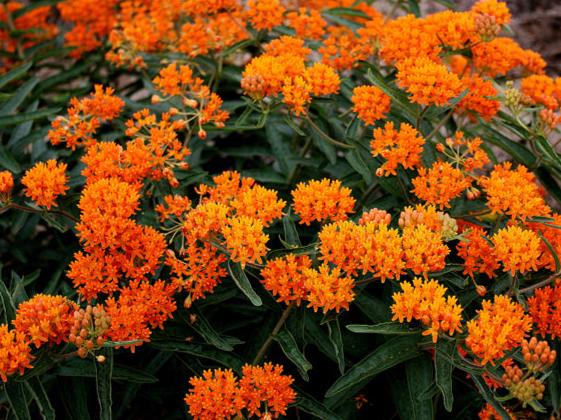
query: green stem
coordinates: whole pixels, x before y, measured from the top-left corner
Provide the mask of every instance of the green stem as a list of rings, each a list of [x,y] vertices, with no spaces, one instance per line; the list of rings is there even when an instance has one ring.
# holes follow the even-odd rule
[[[525,293],[529,293],[540,287],[545,286],[551,283],[556,280],[560,275],[561,277],[561,272],[557,272],[545,279],[533,285],[519,290],[519,293],[523,294]]]
[[[281,316],[274,327],[271,333],[261,347],[258,352],[254,359],[252,364],[255,365],[260,362],[265,355],[273,341],[275,337],[283,326],[289,315],[294,305],[290,303],[290,305],[286,307]]]
[[[311,136],[307,138],[306,142],[300,152],[299,157],[303,159],[311,147],[313,139]],[[288,184],[290,185],[294,179],[298,174],[301,168],[301,166],[297,163],[296,163],[288,178]]]
[[[316,132],[325,140],[332,144],[343,148],[350,149],[354,149],[355,147],[346,143],[340,142],[334,139],[324,132],[320,127],[316,125],[308,115],[306,115],[305,119]]]
[[[437,125],[429,134],[426,138],[427,141],[431,139],[434,135],[438,133],[438,132],[447,122],[451,117],[453,115],[454,109],[451,109],[449,112]]]
[[[14,203],[10,203],[0,209],[0,214],[4,213],[11,209],[19,210],[30,213],[37,213],[39,214],[44,213],[48,213],[55,214],[63,216],[76,223],[78,223],[79,219],[68,213],[62,210],[35,209],[30,207],[22,206]]]

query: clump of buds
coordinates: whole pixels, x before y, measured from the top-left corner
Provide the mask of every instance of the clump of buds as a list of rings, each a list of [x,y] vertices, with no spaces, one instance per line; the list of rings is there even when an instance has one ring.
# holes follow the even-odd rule
[[[545,385],[536,378],[532,376],[526,378],[521,368],[515,365],[516,366],[505,366],[505,373],[502,378],[505,386],[515,398],[522,402],[524,407],[534,399],[539,400],[543,399],[543,394],[545,390]]]
[[[474,200],[478,199],[481,195],[481,191],[475,187],[469,187],[466,192],[466,195],[467,199],[471,201]]]
[[[557,114],[553,111],[549,109],[544,109],[539,112],[538,119],[538,123],[541,129],[545,134],[549,133],[558,126],[561,122],[561,116]]]
[[[475,32],[481,37],[484,42],[490,41],[498,36],[501,30],[501,26],[496,22],[496,17],[491,15],[485,14],[477,14],[474,19],[475,27]]]
[[[456,220],[446,213],[440,212],[439,216],[442,222],[442,228],[441,232],[442,238],[446,241],[450,240],[456,236],[458,232],[458,226]]]
[[[265,81],[262,75],[249,75],[244,77],[241,81],[241,87],[245,93],[247,93],[252,99],[257,100],[262,99],[262,93],[265,89]]]
[[[375,208],[373,208],[367,212],[363,213],[358,223],[361,225],[364,225],[368,223],[382,224],[389,225],[391,222],[391,215],[387,211]]]
[[[556,358],[556,351],[551,349],[547,341],[538,341],[536,337],[533,337],[529,340],[524,340],[521,347],[524,360],[527,367],[530,372],[541,372],[552,366]]]
[[[102,347],[105,342],[104,335],[111,325],[111,319],[100,304],[94,307],[89,305],[85,308],[74,312],[74,323],[70,330],[69,341],[79,347],[77,352],[80,357],[84,358],[90,353]]]
[[[523,106],[524,100],[524,96],[521,91],[514,87],[513,81],[508,81],[506,84],[506,88],[504,92],[505,99],[504,102],[505,106],[508,108],[516,115],[520,112]]]

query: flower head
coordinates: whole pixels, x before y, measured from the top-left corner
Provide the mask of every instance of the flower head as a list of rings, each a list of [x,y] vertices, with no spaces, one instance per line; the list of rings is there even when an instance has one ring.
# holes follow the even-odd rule
[[[58,163],[54,160],[50,160],[46,162],[40,162],[26,172],[21,182],[24,186],[25,195],[33,200],[38,206],[44,206],[48,209],[56,205],[56,201],[57,197],[64,194],[68,189],[67,183],[69,178],[65,175],[67,165],[63,163]]]
[[[520,345],[526,334],[530,330],[532,322],[531,318],[524,313],[524,308],[518,303],[512,301],[508,296],[502,295],[496,295],[492,301],[488,300],[483,300],[482,305],[482,309],[478,311],[478,317],[467,322],[468,335],[466,339],[466,344],[475,355],[481,359],[481,364],[483,365],[489,362],[492,364],[498,359],[504,356],[505,352]]]
[[[298,305],[307,298],[307,290],[305,287],[305,281],[304,270],[312,267],[312,261],[307,255],[297,256],[293,254],[288,255],[268,261],[265,267],[261,270],[262,282],[265,288],[277,297],[277,302],[283,302],[287,304],[294,302]]]
[[[442,208],[450,207],[450,201],[459,196],[471,185],[471,181],[464,175],[460,169],[456,168],[447,162],[436,161],[430,169],[420,168],[418,172],[418,176],[412,180],[414,188],[413,191],[416,196],[430,204],[434,204]]]
[[[405,321],[410,322],[414,319],[419,321],[427,328],[422,335],[431,335],[433,342],[437,342],[438,334],[442,332],[452,336],[455,332],[461,331],[462,311],[462,307],[458,304],[455,296],[444,297],[447,290],[445,287],[434,280],[423,280],[419,278],[415,278],[412,283],[404,281],[400,283],[403,292],[397,292],[393,294],[392,298],[394,302],[391,309],[393,315],[392,320],[398,320],[401,324]]]
[[[26,334],[16,330],[9,330],[7,325],[0,325],[0,378],[7,383],[8,377],[17,372],[22,376],[25,369],[32,368],[31,361],[33,358]]]
[[[224,237],[224,242],[227,249],[230,254],[230,259],[235,262],[239,262],[243,267],[248,263],[253,263],[260,262],[265,255],[267,251],[266,245],[269,239],[268,235],[263,232],[264,226],[260,220],[246,216],[239,216],[228,219],[227,224],[222,227],[221,231]]]
[[[428,273],[443,270],[446,264],[446,256],[450,253],[450,249],[443,243],[441,233],[430,230],[426,225],[421,224],[413,227],[408,227],[403,230],[403,246],[405,262],[405,267],[412,270],[417,275],[427,275]]]
[[[306,183],[299,183],[292,192],[294,212],[301,218],[300,223],[308,225],[313,221],[317,221],[322,222],[326,220],[336,221],[347,219],[347,214],[352,213],[356,201],[352,198],[350,188],[342,187],[340,180],[321,179],[323,180],[312,180]]]
[[[496,255],[494,247],[491,244],[489,239],[485,237],[485,232],[480,227],[472,227],[469,232],[465,234],[465,240],[459,242],[457,246],[458,256],[464,260],[464,269],[463,273],[468,275],[473,278],[476,273],[484,274],[491,278],[495,277],[495,273],[500,265]]]
[[[373,125],[378,120],[382,119],[389,112],[391,103],[390,97],[384,93],[381,89],[375,86],[364,85],[362,86],[358,86],[353,89],[353,94],[352,98],[353,106],[353,111],[357,113],[358,118],[368,125]]]
[[[498,261],[502,262],[504,271],[510,271],[513,275],[517,272],[524,273],[528,271],[538,271],[538,262],[542,253],[541,242],[537,234],[531,230],[527,230],[517,226],[510,226],[499,230],[491,239],[494,246],[494,253]]]
[[[338,312],[342,309],[348,310],[350,304],[354,299],[355,295],[353,291],[354,285],[354,280],[350,277],[343,274],[339,268],[330,269],[327,264],[322,264],[318,270],[310,268],[304,269],[305,281],[305,286],[308,291],[307,299],[309,302],[308,307],[312,307],[316,311],[321,308],[325,314],[332,309]]]
[[[314,96],[323,96],[338,93],[340,86],[340,80],[339,76],[333,67],[322,63],[316,63],[310,67],[306,68],[304,76],[310,86],[311,92]]]
[[[0,171],[0,203],[7,200],[10,195],[14,185],[14,182],[12,173],[8,171]]]
[[[538,288],[528,300],[529,313],[539,333],[542,336],[550,335],[552,339],[561,338],[561,282],[557,281],[556,285]]]
[[[285,11],[279,0],[249,0],[247,4],[248,8],[247,15],[249,20],[254,28],[258,30],[269,30],[282,23],[283,15]]]

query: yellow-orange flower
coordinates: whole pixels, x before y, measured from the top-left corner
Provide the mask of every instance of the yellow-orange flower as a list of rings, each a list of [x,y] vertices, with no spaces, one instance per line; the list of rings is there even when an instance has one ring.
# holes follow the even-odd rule
[[[222,227],[221,231],[224,237],[225,245],[230,255],[230,259],[235,262],[239,262],[243,267],[248,263],[259,263],[266,254],[267,250],[266,244],[269,238],[263,231],[264,225],[257,219],[246,216],[240,216],[228,219],[227,224]]]
[[[21,303],[18,308],[13,323],[17,331],[25,334],[29,339],[37,348],[46,343],[54,343],[58,344],[63,341],[67,341],[74,320],[73,315],[78,306],[63,296],[53,296],[42,294],[37,294],[30,299]]]
[[[322,264],[318,270],[310,268],[304,270],[305,280],[305,286],[308,291],[307,299],[309,302],[308,307],[312,307],[316,311],[321,308],[325,314],[332,309],[338,312],[342,309],[348,310],[350,304],[354,299],[355,294],[353,293],[354,281],[351,277],[344,275],[338,267],[331,270],[327,264]]]
[[[511,19],[511,15],[506,3],[496,0],[480,0],[472,6],[471,10],[473,13],[489,15],[494,17],[497,24],[501,25],[505,25],[509,23]]]
[[[300,7],[297,11],[291,11],[286,16],[288,20],[288,25],[294,29],[297,36],[301,38],[319,40],[324,35],[327,22],[322,18],[321,13],[317,10]]]
[[[64,194],[69,188],[67,185],[68,179],[66,172],[67,165],[63,163],[57,163],[56,160],[49,160],[46,162],[40,162],[26,172],[21,181],[25,188],[24,191],[26,196],[32,199],[38,206],[44,206],[48,209],[56,205],[56,201],[57,197]]]
[[[25,369],[32,368],[31,361],[33,358],[27,337],[24,333],[16,330],[9,330],[7,325],[3,324],[0,327],[0,378],[6,383],[9,376],[17,372],[22,376]]]
[[[291,387],[294,380],[290,375],[284,375],[282,365],[274,365],[271,363],[265,363],[262,367],[258,366],[244,365],[242,368],[242,377],[239,382],[240,389],[240,393],[250,417],[256,415],[262,418],[268,415],[273,418],[277,418],[280,415],[286,415],[286,410],[289,404],[293,403],[296,398],[296,394]]]
[[[402,273],[405,265],[402,243],[402,239],[397,230],[389,227],[384,224],[371,223],[363,224],[359,231],[359,247],[354,251],[360,255],[361,261],[361,270],[365,273],[372,273],[374,278],[378,278],[383,282],[387,279],[398,279]]]
[[[471,185],[471,181],[464,175],[460,169],[453,167],[449,162],[436,161],[430,169],[420,168],[418,172],[418,176],[412,180],[414,188],[413,193],[419,198],[430,204],[434,204],[442,208],[450,207],[450,201],[459,196]]]
[[[303,39],[298,38],[286,35],[279,37],[266,44],[263,48],[266,55],[276,57],[288,54],[298,56],[304,59],[312,53],[311,49],[305,46],[305,43]]]
[[[507,214],[513,218],[520,218],[523,220],[528,217],[537,216],[546,216],[550,214],[551,210],[544,200],[542,193],[534,175],[525,167],[520,164],[516,169],[512,169],[511,162],[506,162],[495,166],[489,176],[480,178],[479,182],[487,195],[487,205],[494,213]]]
[[[535,291],[533,296],[528,299],[529,312],[538,331],[543,337],[549,334],[552,339],[561,338],[561,283],[558,279],[555,285],[539,288]]]
[[[447,289],[435,280],[423,280],[419,278],[415,278],[412,283],[404,281],[400,283],[403,292],[397,292],[393,294],[392,298],[394,302],[391,309],[393,315],[392,320],[398,320],[401,324],[405,321],[410,322],[414,319],[420,321],[427,329],[423,331],[423,335],[431,335],[433,342],[437,342],[439,332],[442,332],[452,336],[456,332],[461,331],[462,311],[462,307],[458,304],[455,296],[444,297]]]
[[[478,316],[467,323],[468,335],[466,339],[466,344],[475,355],[481,359],[481,364],[483,365],[489,362],[492,364],[498,359],[502,358],[506,351],[510,350],[520,345],[526,334],[530,330],[532,323],[531,318],[524,313],[524,308],[519,303],[513,302],[510,297],[503,295],[496,295],[492,301],[486,299],[482,303],[482,309],[478,311]]]
[[[0,202],[7,200],[13,188],[14,184],[13,176],[11,172],[7,171],[0,171]]]
[[[315,63],[314,65],[306,69],[304,76],[309,85],[314,96],[323,96],[338,93],[340,85],[340,78],[336,71],[332,67],[322,63]]]
[[[396,171],[399,165],[406,169],[411,169],[417,166],[421,163],[421,156],[425,141],[417,130],[407,123],[402,123],[398,132],[394,127],[394,122],[387,122],[384,127],[375,129],[373,135],[373,140],[370,142],[371,152],[374,157],[380,156],[386,160],[375,173],[379,176],[397,175]]]
[[[413,227],[406,227],[403,231],[403,235],[402,240],[405,259],[405,267],[412,270],[417,275],[422,274],[426,276],[428,273],[443,270],[446,264],[446,256],[450,253],[450,249],[443,243],[441,233],[430,230],[427,226],[421,224]]]
[[[353,208],[355,204],[355,200],[351,195],[351,189],[341,186],[341,182],[337,180],[321,179],[323,180],[312,180],[305,183],[299,183],[291,193],[293,200],[293,209],[300,218],[300,223],[308,225],[313,221],[317,221],[322,222],[328,220],[335,221],[346,220],[348,214],[353,212]]]
[[[397,79],[400,85],[409,92],[411,101],[425,106],[432,105],[443,106],[448,104],[450,100],[460,95],[463,89],[462,84],[457,75],[451,72],[443,65],[435,62],[427,58],[420,58],[413,61],[404,62],[397,65],[398,70]]]
[[[312,267],[312,261],[307,255],[297,256],[293,254],[288,255],[268,261],[265,267],[261,270],[262,282],[265,288],[277,297],[277,302],[283,302],[288,304],[294,301],[296,305],[300,305],[301,301],[306,299],[307,295],[307,290],[304,284],[305,282],[304,269]]]
[[[381,89],[375,86],[364,85],[362,86],[358,86],[353,89],[353,94],[352,98],[353,106],[353,111],[357,113],[358,118],[368,125],[373,125],[378,120],[384,118],[390,109],[391,101],[390,97],[384,93]]]
[[[486,274],[489,278],[493,278],[500,265],[496,255],[494,248],[485,237],[485,232],[480,227],[472,227],[470,231],[464,235],[465,240],[460,241],[457,246],[458,256],[464,260],[464,268],[463,273],[473,277],[477,273]]]
[[[204,370],[202,377],[192,377],[189,381],[191,388],[185,398],[185,402],[189,407],[189,412],[194,418],[201,419],[221,419],[230,418],[237,415],[241,415],[241,411],[244,406],[244,402],[240,394],[238,381],[231,369]]]
[[[499,230],[491,239],[495,248],[494,252],[498,260],[502,263],[504,271],[510,271],[513,275],[517,272],[524,273],[528,271],[538,271],[538,262],[542,253],[541,242],[537,234],[533,231],[524,229],[518,226],[510,226]]]
[[[305,78],[300,76],[295,76],[297,77],[285,79],[282,89],[283,101],[296,116],[304,115],[307,114],[307,110],[308,106],[311,102],[312,98],[311,99],[312,88]]]
[[[248,8],[247,13],[248,18],[254,28],[258,30],[269,30],[282,23],[285,8],[281,4],[280,0],[249,0],[247,4]]]

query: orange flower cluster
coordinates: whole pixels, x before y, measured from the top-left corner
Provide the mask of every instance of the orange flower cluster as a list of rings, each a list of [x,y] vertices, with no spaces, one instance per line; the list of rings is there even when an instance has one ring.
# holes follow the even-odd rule
[[[539,333],[544,337],[549,334],[552,339],[561,338],[561,282],[557,282],[553,287],[548,286],[537,289],[534,294],[528,300],[529,313]]]
[[[424,168],[420,168],[418,172],[418,176],[412,180],[414,188],[413,193],[419,198],[430,204],[434,204],[442,208],[450,207],[451,200],[460,196],[471,185],[471,181],[457,168],[448,162],[436,161],[430,169]]]
[[[406,169],[411,169],[417,167],[421,162],[421,156],[425,141],[417,130],[408,124],[402,123],[398,132],[394,127],[394,122],[387,122],[383,128],[378,128],[374,130],[373,139],[370,143],[371,152],[374,157],[380,156],[386,160],[376,172],[377,176],[382,176],[396,175],[398,166],[401,166]]]
[[[320,12],[314,9],[301,7],[296,11],[292,11],[287,13],[286,17],[288,21],[288,26],[294,29],[296,36],[300,38],[307,39],[317,40],[321,39],[325,32],[326,31],[327,23],[322,17]]]
[[[357,113],[358,118],[362,120],[367,125],[373,125],[378,120],[382,119],[389,112],[391,103],[390,97],[383,92],[379,87],[364,85],[355,87],[353,91],[352,101],[353,103],[353,111]]]
[[[79,237],[85,250],[77,252],[68,272],[68,276],[82,295],[88,299],[94,298],[101,294],[112,294],[118,290],[120,279],[144,279],[146,275],[154,273],[159,264],[165,248],[165,241],[163,236],[153,228],[140,225],[131,219],[139,206],[139,194],[134,186],[114,178],[107,178],[88,184],[82,193],[78,206],[81,211],[80,221],[76,227]]]
[[[322,62],[329,65],[338,70],[342,71],[351,69],[357,65],[359,61],[366,60],[373,53],[372,38],[378,34],[367,31],[363,32],[357,36],[349,27],[343,26],[329,26],[327,30],[328,36],[323,41],[323,45],[317,50],[322,57]]]
[[[536,181],[535,176],[525,167],[520,165],[515,169],[510,169],[513,167],[509,161],[502,164],[496,165],[488,177],[483,177],[479,179],[479,183],[487,195],[487,206],[493,213],[506,214],[513,218],[519,218],[524,220],[533,216],[547,216],[551,214],[551,210],[544,200],[542,192]]]
[[[73,151],[76,147],[92,145],[97,141],[93,137],[102,123],[111,121],[119,115],[125,103],[119,98],[113,95],[114,90],[108,87],[104,89],[101,85],[96,85],[94,92],[91,96],[80,99],[72,98],[70,102],[70,106],[67,111],[68,117],[58,117],[52,123],[52,128],[48,134],[48,138],[53,145],[65,143],[66,147],[71,148]]]
[[[169,101],[169,97],[178,96],[184,105],[192,110],[180,114],[184,120],[183,126],[187,126],[189,121],[196,119],[199,130],[199,136],[203,138],[207,135],[203,129],[203,125],[213,122],[218,127],[223,127],[225,122],[229,116],[228,112],[221,109],[222,105],[222,99],[205,84],[202,79],[198,77],[194,77],[192,69],[188,66],[184,65],[178,67],[175,63],[170,65],[161,70],[159,74],[153,81],[154,85],[166,96],[164,99]],[[156,102],[162,101],[162,98],[156,97]]]
[[[542,104],[548,109],[554,111],[560,107],[561,103],[561,78],[552,79],[548,76],[540,74],[535,74],[522,79],[520,86],[522,93],[528,97],[534,104]]]
[[[282,23],[285,10],[282,6],[280,0],[249,0],[247,5],[248,7],[247,16],[253,27],[258,30],[269,30]]]
[[[510,350],[520,345],[526,334],[530,330],[532,322],[531,318],[524,313],[524,308],[518,303],[512,301],[508,296],[500,295],[496,295],[492,301],[488,300],[483,300],[482,305],[482,309],[478,311],[478,317],[467,322],[468,335],[466,339],[466,344],[471,351],[481,360],[481,364],[484,365],[489,362],[494,365],[495,361],[503,357],[506,351]]]
[[[402,292],[397,292],[393,294],[392,298],[394,302],[391,307],[391,311],[393,315],[392,320],[398,320],[401,324],[405,321],[410,322],[414,319],[420,321],[427,329],[423,331],[423,335],[431,335],[433,343],[436,343],[440,332],[450,335],[461,331],[462,311],[462,307],[458,304],[455,296],[445,296],[447,289],[435,280],[423,280],[419,278],[415,278],[412,282],[400,282]]]
[[[66,174],[67,165],[63,163],[57,163],[56,160],[49,160],[46,162],[39,162],[26,172],[21,181],[24,186],[25,195],[30,198],[39,206],[43,206],[49,209],[56,205],[56,200],[59,196],[64,194],[68,189],[68,178]]]
[[[411,227],[406,227],[403,231],[403,248],[406,264],[406,268],[410,269],[417,275],[423,274],[425,276],[430,272],[434,272],[444,269],[446,262],[446,256],[450,253],[450,249],[443,243],[441,231],[435,232],[423,224]]]
[[[7,382],[8,377],[18,372],[22,376],[25,369],[31,368],[31,360],[33,359],[26,335],[22,332],[15,330],[9,330],[7,325],[3,324],[0,327],[0,377],[3,382]]]
[[[307,298],[309,307],[313,308],[315,312],[322,307],[324,314],[331,310],[338,312],[342,309],[348,310],[350,304],[354,299],[354,295],[353,289],[355,284],[352,278],[342,273],[338,266],[332,269],[326,264],[322,264],[318,270],[308,268],[304,270],[305,281],[304,285],[308,293]]]
[[[288,255],[271,260],[270,259],[261,271],[262,281],[264,287],[277,297],[277,301],[288,304],[292,302],[299,306],[302,300],[305,300],[308,293],[305,286],[306,280],[305,273],[307,269],[312,267],[312,261],[307,255],[297,256],[293,254]]]
[[[428,58],[419,58],[412,62],[408,61],[398,64],[398,68],[397,79],[400,85],[409,92],[411,101],[425,106],[432,105],[443,106],[448,104],[450,100],[460,95],[463,88],[462,84],[457,75],[449,71],[444,65],[436,63]]]
[[[495,249],[491,244],[484,231],[479,227],[471,227],[468,232],[464,234],[465,241],[460,241],[457,246],[458,256],[463,259],[464,270],[463,273],[468,275],[473,278],[476,273],[484,274],[490,278],[495,277],[495,272],[499,269],[500,265],[495,253]]]
[[[14,185],[14,181],[12,173],[9,171],[0,171],[0,203],[9,201],[9,198]]]
[[[21,303],[18,308],[16,313],[16,317],[13,322],[15,328],[19,333],[23,333],[37,348],[46,343],[55,343],[67,342],[73,322],[74,311],[78,308],[75,303],[69,301],[65,296],[53,296],[42,294],[37,294],[30,299]]]
[[[300,223],[308,225],[314,221],[323,222],[328,221],[339,221],[348,219],[348,214],[352,213],[355,204],[355,200],[351,195],[351,189],[341,186],[341,182],[337,180],[321,179],[323,180],[312,180],[306,183],[299,183],[291,193],[293,200],[293,208],[295,212],[300,218]]]
[[[498,260],[502,263],[504,271],[510,271],[513,275],[517,272],[524,273],[528,271],[537,271],[540,257],[543,252],[540,239],[536,233],[530,230],[527,230],[517,226],[509,226],[498,231],[491,239],[494,246],[494,254]]]
[[[242,377],[238,380],[230,369],[225,370],[217,369],[204,371],[202,377],[192,377],[189,382],[192,387],[184,399],[189,408],[189,413],[196,419],[208,419],[229,418],[242,415],[242,409],[249,416],[259,416],[259,418],[275,418],[286,415],[287,406],[295,401],[296,394],[292,389],[293,378],[289,375],[283,375],[283,366],[266,363],[261,367],[248,365],[242,366]]]

